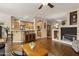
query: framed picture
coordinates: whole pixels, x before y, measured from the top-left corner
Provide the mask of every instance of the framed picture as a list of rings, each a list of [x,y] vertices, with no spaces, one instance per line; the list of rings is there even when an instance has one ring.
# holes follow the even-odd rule
[[[77,23],[77,11],[73,11],[75,12],[70,12],[70,25],[76,25]]]

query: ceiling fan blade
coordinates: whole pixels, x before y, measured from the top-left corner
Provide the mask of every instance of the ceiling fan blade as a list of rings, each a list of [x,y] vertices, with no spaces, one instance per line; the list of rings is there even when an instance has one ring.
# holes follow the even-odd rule
[[[40,9],[44,6],[43,5],[42,3],[38,9]]]
[[[54,7],[55,6],[50,3],[48,3],[48,5],[51,9],[52,8]]]

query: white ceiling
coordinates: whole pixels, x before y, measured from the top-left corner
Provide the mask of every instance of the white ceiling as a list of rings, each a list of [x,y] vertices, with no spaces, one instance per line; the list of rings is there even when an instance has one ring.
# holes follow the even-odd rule
[[[51,8],[47,6],[45,6],[40,10],[38,10],[38,8],[40,5],[40,3],[0,3],[0,12],[6,13],[13,16],[28,16],[29,18],[36,17],[41,17],[42,18],[51,20],[52,19],[57,19],[65,16],[66,13],[70,10],[74,9],[79,8],[79,4],[75,3],[76,4],[72,3],[68,4],[69,3],[62,3],[64,4],[60,3],[61,4],[57,3],[59,4],[55,3],[51,3],[54,5],[54,8]]]

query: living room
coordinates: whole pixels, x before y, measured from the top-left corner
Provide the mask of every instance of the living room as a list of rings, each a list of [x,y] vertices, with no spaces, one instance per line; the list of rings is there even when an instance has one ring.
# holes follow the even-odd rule
[[[75,3],[44,3],[45,4],[39,3],[3,3],[1,4],[0,2],[0,56],[79,56],[79,47],[78,49],[79,45],[78,40],[79,32],[78,34],[79,30],[79,22],[78,18],[79,20],[78,14],[79,16],[79,4]]]

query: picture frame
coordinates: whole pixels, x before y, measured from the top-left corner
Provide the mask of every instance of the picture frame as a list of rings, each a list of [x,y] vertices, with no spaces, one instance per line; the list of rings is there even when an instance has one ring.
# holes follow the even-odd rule
[[[77,23],[77,11],[72,11],[74,12],[70,12],[70,25],[76,25]]]

